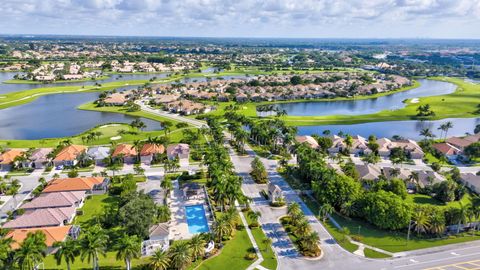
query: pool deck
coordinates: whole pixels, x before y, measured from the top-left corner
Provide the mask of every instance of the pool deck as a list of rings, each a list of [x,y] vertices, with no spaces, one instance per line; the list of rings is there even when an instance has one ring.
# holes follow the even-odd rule
[[[174,188],[167,200],[172,214],[169,231],[171,240],[177,240],[188,239],[192,238],[194,234],[189,232],[186,214],[185,206],[196,205],[202,204],[200,205],[206,206],[205,195],[194,198],[189,199],[185,198],[183,192],[179,187],[178,181],[173,181]],[[205,210],[205,214],[207,218],[209,228],[211,228],[212,224],[209,211]]]

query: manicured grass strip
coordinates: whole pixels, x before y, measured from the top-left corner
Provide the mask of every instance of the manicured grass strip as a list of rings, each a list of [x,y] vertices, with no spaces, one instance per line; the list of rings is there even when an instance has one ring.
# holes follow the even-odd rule
[[[369,248],[365,248],[364,251],[364,253],[365,257],[370,258],[374,258],[379,259],[388,258],[392,257],[390,255],[378,252]]]
[[[116,270],[125,269],[125,262],[116,260],[116,252],[107,252],[106,257],[100,256],[99,259],[100,270]],[[61,265],[57,265],[53,255],[48,255],[44,260],[44,268],[49,270],[54,269],[67,269],[66,265],[63,260]],[[75,269],[88,270],[92,269],[92,265],[86,260],[82,262],[78,256],[75,261],[71,266],[71,269]],[[148,258],[141,258],[132,260],[132,270],[138,270],[142,269],[142,265],[148,263]],[[44,269],[41,266],[40,269]]]
[[[267,243],[265,243],[265,240],[268,239],[263,230],[259,227],[256,228],[251,228],[251,231],[254,238],[264,259],[264,261],[260,264],[263,266],[269,269],[273,269],[273,270],[277,268],[277,260],[274,252],[271,246],[271,244]],[[248,214],[248,212],[243,212],[249,226],[252,222],[252,220]]]
[[[253,263],[254,261],[247,260],[243,257],[248,253],[249,248],[253,248],[247,234],[246,229],[237,231],[235,237],[226,243],[226,244],[219,255],[205,261],[196,269],[205,270],[215,270],[219,269],[238,270],[242,270],[246,269],[249,265]]]

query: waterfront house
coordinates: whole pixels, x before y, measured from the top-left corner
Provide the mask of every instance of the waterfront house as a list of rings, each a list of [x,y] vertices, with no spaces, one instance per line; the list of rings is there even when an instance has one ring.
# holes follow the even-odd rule
[[[165,151],[165,149],[163,145],[156,144],[152,144],[146,143],[148,144],[144,144],[140,152],[140,156],[141,162],[145,164],[150,165],[156,156],[159,155],[163,154]]]
[[[314,149],[318,149],[319,145],[318,143],[313,137],[309,136],[295,136],[295,139],[297,143],[301,144],[306,143],[309,147]]]
[[[24,150],[16,149],[9,149],[0,154],[0,171],[8,171],[12,169],[15,164],[17,158],[23,155],[24,154]]]
[[[439,153],[443,155],[449,159],[450,160],[456,160],[461,154],[462,156],[463,151],[452,145],[448,143],[435,143],[437,144],[433,144],[433,148]]]
[[[108,96],[104,99],[104,103],[107,105],[118,106],[122,106],[126,104],[127,100],[127,98],[125,94],[123,93],[114,93]]]
[[[92,193],[102,193],[106,192],[109,183],[109,179],[104,177],[84,177],[80,178],[71,178],[55,179],[51,180],[42,192],[45,193],[55,192],[78,191],[84,191],[89,194]]]
[[[105,165],[105,159],[109,157],[110,155],[110,149],[109,147],[99,146],[97,147],[90,147],[87,152],[87,156],[94,161],[95,165]]]
[[[127,144],[120,144],[115,147],[115,148],[112,154],[112,158],[122,158],[124,163],[130,164],[134,163],[137,157],[137,153],[136,149],[133,145]]]
[[[3,228],[13,229],[30,228],[52,227],[59,226],[67,225],[72,221],[75,216],[76,212],[76,207],[62,207],[60,208],[48,208],[35,210],[31,212],[18,216],[13,220],[9,221],[3,225]]]
[[[174,144],[168,146],[166,151],[168,159],[172,160],[173,159],[178,158],[180,166],[188,166],[189,164],[190,149],[188,144]]]
[[[328,149],[328,153],[331,155],[335,155],[343,151],[346,147],[346,145],[343,138],[339,136],[335,135],[334,135],[331,137],[332,141],[332,146]]]
[[[57,154],[53,160],[55,166],[61,166],[59,165],[68,166],[75,166],[78,162],[81,155],[85,153],[86,149],[86,147],[81,145],[70,145],[65,147]]]
[[[49,154],[54,150],[51,148],[38,148],[40,149],[35,149],[32,153],[29,158],[30,164],[31,167],[37,169],[41,169],[45,167],[46,166],[48,166],[51,161],[50,157],[49,159]]]
[[[465,148],[474,143],[480,141],[480,132],[479,134],[471,135],[462,138],[460,137],[452,137],[447,139],[446,142],[447,143],[463,151]]]

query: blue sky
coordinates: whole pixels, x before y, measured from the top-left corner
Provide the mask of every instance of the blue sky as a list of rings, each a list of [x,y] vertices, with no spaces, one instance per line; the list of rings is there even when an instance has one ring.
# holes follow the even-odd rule
[[[301,37],[326,38],[480,38],[480,0],[285,0],[0,0],[0,34],[62,34],[85,35],[194,36],[227,37]]]

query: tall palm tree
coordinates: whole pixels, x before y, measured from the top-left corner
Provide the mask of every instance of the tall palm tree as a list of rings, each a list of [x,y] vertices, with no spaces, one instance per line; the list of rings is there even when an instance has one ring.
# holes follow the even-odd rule
[[[334,208],[329,204],[326,204],[322,205],[319,211],[319,215],[322,217],[324,224],[327,217],[334,212]]]
[[[432,138],[436,136],[431,132],[432,131],[428,128],[425,128],[420,131],[420,135],[424,137],[425,140],[427,140],[427,138]]]
[[[287,208],[287,213],[289,217],[290,217],[293,224],[294,224],[298,221],[301,216],[302,218],[304,214],[303,213],[300,206],[297,202],[292,202],[294,203],[289,204]]]
[[[414,211],[412,215],[412,220],[414,221],[415,227],[415,231],[417,234],[424,233],[428,231],[431,225],[429,216],[425,211],[421,210],[416,210],[418,211]]]
[[[228,236],[231,235],[232,231],[231,227],[229,223],[225,218],[221,217],[217,219],[216,220],[213,227],[213,232],[216,238],[217,242],[217,243],[221,243],[224,237],[228,235]]]
[[[169,268],[170,262],[169,254],[161,249],[157,249],[151,257],[150,256],[149,268],[153,270],[165,270]]]
[[[190,264],[192,261],[193,256],[192,255],[192,251],[190,247],[188,242],[181,242],[177,244],[172,246],[169,251],[171,260],[171,266],[175,268],[176,269],[183,270],[187,268]]]
[[[135,235],[133,236],[124,235],[123,237],[119,239],[117,244],[115,248],[117,250],[116,257],[117,260],[124,260],[126,265],[126,269],[129,270],[131,269],[131,260],[137,258],[139,258],[141,254],[141,242],[139,238]]]
[[[205,247],[206,241],[204,240],[204,236],[200,234],[197,234],[193,236],[188,243],[190,247],[192,254],[194,262],[195,261],[200,257],[202,257],[205,253]]]
[[[7,269],[7,265],[9,264],[9,260],[12,253],[12,251],[11,244],[15,241],[10,237],[6,237],[5,235],[7,234],[7,230],[0,229],[0,269]]]
[[[60,242],[55,242],[53,245],[54,248],[58,248],[54,255],[54,257],[56,260],[57,265],[61,265],[62,261],[65,261],[68,270],[72,269],[71,268],[71,264],[75,262],[75,258],[80,254],[79,249],[78,242],[70,237],[65,240],[66,241]]]
[[[18,268],[22,270],[31,270],[35,268],[43,260],[46,255],[45,250],[46,252],[47,247],[45,243],[46,237],[44,233],[40,231],[33,233],[28,233],[27,236],[21,244],[19,249],[15,251],[14,259],[13,259]]]
[[[162,205],[157,208],[157,217],[160,222],[166,222],[170,220],[171,218],[171,212],[169,207],[167,206],[169,205]]]
[[[104,231],[100,226],[97,225],[92,227],[83,234],[80,240],[80,244],[81,260],[83,261],[86,259],[92,263],[93,270],[99,270],[99,255],[106,256],[106,252],[108,239],[108,235],[106,235]]]
[[[430,217],[430,225],[429,232],[433,234],[438,235],[442,234],[445,230],[445,217],[443,213],[439,212],[434,212]]]
[[[460,206],[458,209],[458,212],[456,217],[457,223],[457,235],[460,231],[460,225],[463,224],[467,223],[471,216],[472,216],[471,209],[469,205],[464,205],[461,201],[459,202]]]
[[[160,187],[166,191],[167,196],[168,196],[170,192],[173,188],[173,184],[170,178],[166,177],[165,176],[163,180],[160,184]]]

